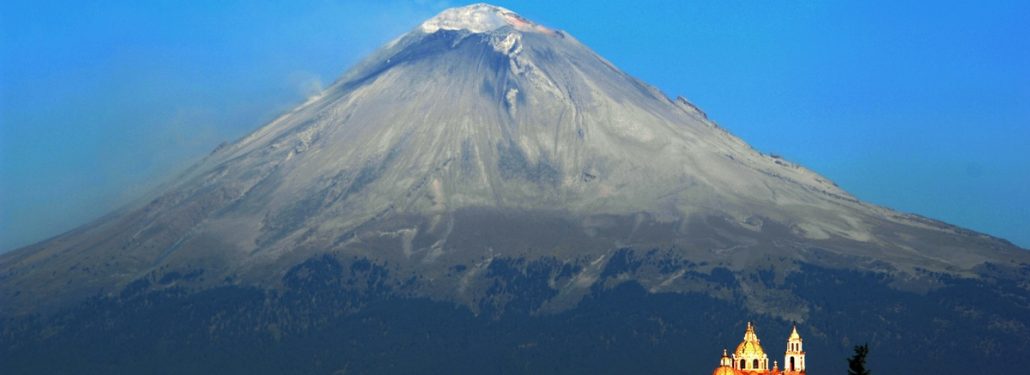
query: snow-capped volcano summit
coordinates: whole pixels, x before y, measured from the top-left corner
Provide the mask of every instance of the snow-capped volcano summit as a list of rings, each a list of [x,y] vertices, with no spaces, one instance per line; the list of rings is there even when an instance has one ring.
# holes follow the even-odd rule
[[[107,218],[89,227],[4,256],[0,269],[9,302],[41,296],[87,295],[119,287],[158,269],[173,269],[188,264],[209,264],[208,274],[264,280],[268,267],[281,268],[321,252],[361,254],[391,261],[405,269],[439,279],[448,264],[469,263],[498,252],[531,257],[558,256],[569,261],[606,259],[614,249],[630,246],[678,246],[686,255],[743,270],[764,257],[812,260],[811,248],[839,256],[875,259],[902,273],[921,268],[969,276],[975,267],[1015,247],[990,237],[860,202],[827,179],[796,164],[756,151],[712,122],[694,106],[681,98],[672,100],[657,89],[622,72],[575,39],[551,31],[501,7],[477,4],[444,11],[355,66],[318,98],[308,102],[232,144],[219,148],[149,204]],[[548,238],[514,229],[538,221],[546,216],[569,228]],[[66,262],[89,264],[55,278],[38,278]],[[574,296],[592,284],[576,283],[563,293]],[[676,282],[647,285],[656,290],[677,290]],[[471,297],[457,287],[447,297],[460,300]],[[930,238],[948,238],[932,248],[923,242]],[[110,258],[120,259],[118,269],[93,273],[111,266]],[[482,243],[484,231],[499,236]],[[16,294],[22,288],[38,291],[32,294]],[[5,302],[4,310],[21,305]]]
[[[358,64],[316,99],[306,103],[234,143],[218,149],[148,204],[107,218],[91,226],[3,256],[4,293],[10,302],[41,296],[87,295],[117,287],[160,269],[174,269],[187,264],[208,264],[208,275],[233,275],[258,282],[268,278],[267,268],[283,268],[318,253],[335,252],[373,256],[441,281],[448,264],[467,264],[495,253],[532,257],[557,256],[567,260],[603,260],[620,247],[676,245],[691,257],[746,270],[765,257],[812,260],[811,248],[839,256],[875,259],[902,273],[925,269],[969,276],[977,266],[1015,247],[986,236],[860,202],[825,178],[801,166],[755,150],[714,123],[685,99],[669,99],[661,91],[622,72],[572,37],[551,32],[502,7],[478,4],[444,11]],[[562,223],[567,229],[550,237],[515,230],[539,222],[542,216]],[[58,278],[38,278],[66,262],[84,264]],[[574,283],[564,293],[573,297],[592,284]],[[472,297],[456,288],[442,294],[458,300]],[[677,283],[654,282],[654,290],[678,290]],[[923,241],[940,237],[949,239],[929,248]],[[117,269],[94,273],[112,266],[108,259],[120,259]],[[25,305],[5,302],[3,310]],[[483,243],[483,232],[497,236]],[[24,287],[38,292],[17,294]]]
[[[538,25],[507,9],[500,7],[483,3],[463,7],[447,9],[436,16],[422,23],[420,29],[426,33],[432,33],[441,30],[465,30],[475,33],[484,33],[508,26],[520,31],[550,32],[550,30],[542,26]]]
[[[695,106],[628,75],[567,34],[545,28],[501,7],[478,4],[444,11],[379,50],[348,71],[319,96],[212,153],[147,203],[119,211],[64,235],[0,256],[0,314],[13,315],[84,306],[136,306],[140,312],[170,300],[154,317],[189,316],[199,335],[227,336],[225,316],[237,316],[246,334],[267,330],[274,339],[313,330],[374,304],[388,310],[394,298],[448,304],[451,316],[502,318],[506,314],[574,316],[584,305],[623,308],[656,299],[655,310],[674,306],[677,314],[708,312],[694,320],[638,313],[662,329],[640,335],[668,345],[667,326],[755,313],[784,321],[814,321],[823,336],[843,329],[825,321],[850,306],[838,296],[890,300],[854,321],[928,322],[911,304],[952,306],[957,315],[941,318],[951,328],[959,315],[1015,329],[1005,351],[1030,347],[1030,330],[1016,322],[1026,318],[1030,255],[1004,240],[862,202],[814,171],[754,149],[713,122]],[[1018,295],[1021,300],[986,312],[957,305],[970,289],[982,299]],[[550,330],[524,342],[504,343],[506,349],[552,345]],[[922,343],[949,331],[921,336],[888,331],[877,337]],[[936,358],[965,358],[969,353],[934,347]],[[412,337],[403,337],[381,353],[408,347]],[[584,348],[619,341],[590,337]],[[332,361],[381,357],[353,355],[328,358]],[[492,372],[451,367],[441,373]],[[642,354],[679,353],[679,349],[663,348]],[[603,327],[624,327],[621,321],[603,321]],[[357,330],[377,326],[362,320]],[[513,358],[494,352],[489,358]]]

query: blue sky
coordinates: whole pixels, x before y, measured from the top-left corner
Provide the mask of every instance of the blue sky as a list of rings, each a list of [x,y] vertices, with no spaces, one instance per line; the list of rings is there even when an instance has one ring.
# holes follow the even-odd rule
[[[637,1],[615,2],[496,1],[532,20],[565,30],[632,75],[657,86],[671,96],[685,95],[718,122],[762,151],[778,154],[821,172],[861,199],[996,235],[1030,248],[1030,25],[1030,1],[949,2],[867,1]],[[242,136],[335,79],[359,58],[446,7],[465,3],[441,1],[192,1],[57,1],[48,2],[13,0],[0,3],[0,252],[69,230],[118,207],[226,141]]]

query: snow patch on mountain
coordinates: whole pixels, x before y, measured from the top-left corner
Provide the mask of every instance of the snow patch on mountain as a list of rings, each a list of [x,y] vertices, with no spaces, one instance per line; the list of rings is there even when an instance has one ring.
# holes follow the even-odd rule
[[[480,3],[462,7],[448,9],[421,24],[420,29],[425,33],[434,33],[440,30],[464,30],[474,33],[484,33],[508,26],[520,31],[551,32],[548,28],[538,25],[507,9],[489,4]]]
[[[500,37],[494,37],[491,42],[491,44],[494,48],[495,51],[511,56],[517,55],[522,50],[521,39],[521,34],[516,32],[510,32],[502,38]]]

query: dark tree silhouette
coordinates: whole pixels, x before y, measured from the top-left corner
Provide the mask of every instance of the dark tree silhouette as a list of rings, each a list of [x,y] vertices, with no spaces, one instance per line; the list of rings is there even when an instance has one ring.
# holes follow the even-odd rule
[[[848,359],[849,366],[848,375],[869,375],[870,373],[865,367],[866,357],[868,353],[868,343],[854,347],[855,354]]]

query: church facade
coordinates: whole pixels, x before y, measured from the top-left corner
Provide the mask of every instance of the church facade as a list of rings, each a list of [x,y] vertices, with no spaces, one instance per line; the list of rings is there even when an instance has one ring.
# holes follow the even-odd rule
[[[720,363],[712,375],[801,375],[806,374],[805,367],[805,353],[803,349],[803,341],[798,332],[795,324],[788,338],[782,370],[777,360],[773,360],[771,370],[768,356],[761,345],[754,326],[748,322],[744,338],[731,356],[724,348]]]

